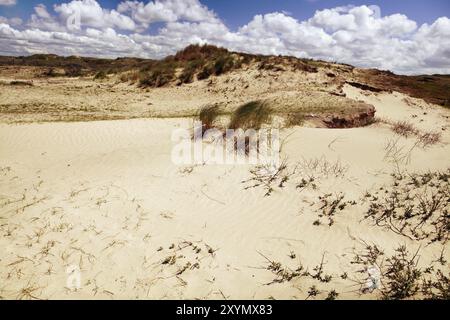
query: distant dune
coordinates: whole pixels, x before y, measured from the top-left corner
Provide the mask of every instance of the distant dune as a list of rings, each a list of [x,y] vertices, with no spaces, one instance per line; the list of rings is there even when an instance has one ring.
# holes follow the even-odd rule
[[[210,46],[191,46],[177,54],[160,61],[125,58],[112,60],[44,55],[0,59],[0,299],[449,299],[450,175],[448,157],[450,153],[450,76],[398,76],[386,71],[358,69],[348,65],[286,57],[246,55]],[[201,120],[207,129],[248,128],[275,128],[280,130],[280,161],[274,168],[268,165],[195,163],[176,166],[172,159],[174,129],[184,129],[193,134],[193,122]],[[217,141],[200,141],[204,149]]]

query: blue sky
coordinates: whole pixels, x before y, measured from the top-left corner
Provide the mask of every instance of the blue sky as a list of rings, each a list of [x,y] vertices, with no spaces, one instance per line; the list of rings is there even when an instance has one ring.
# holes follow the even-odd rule
[[[228,27],[235,29],[251,20],[254,15],[259,14],[263,14],[278,11],[285,11],[297,19],[302,20],[310,18],[316,10],[321,10],[338,6],[351,5],[357,6],[362,5],[378,5],[381,9],[382,16],[398,13],[404,14],[419,24],[427,23],[431,23],[441,16],[450,16],[450,0],[444,0],[351,0],[199,0],[209,8],[215,11]],[[18,0],[17,6],[5,7],[0,6],[0,15],[7,17],[20,17],[26,20],[33,11],[34,6],[43,3],[50,9],[56,3],[70,2],[68,0]],[[97,0],[105,8],[114,9],[121,0]]]

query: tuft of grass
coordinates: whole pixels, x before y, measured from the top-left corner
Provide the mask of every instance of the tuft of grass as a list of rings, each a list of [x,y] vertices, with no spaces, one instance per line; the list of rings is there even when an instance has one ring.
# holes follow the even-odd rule
[[[392,131],[393,131],[397,134],[404,137],[414,136],[418,134],[418,129],[414,127],[414,125],[406,121],[399,121],[392,124]]]
[[[296,113],[291,113],[287,114],[285,123],[286,127],[291,127],[300,126],[304,123],[305,119],[305,114],[301,112],[294,112]]]
[[[419,135],[418,140],[419,144],[424,148],[437,144],[441,141],[441,138],[442,136],[440,132],[426,132]]]
[[[129,82],[134,83],[138,82],[140,77],[140,73],[136,70],[134,71],[130,71],[122,73],[119,78],[121,82]]]
[[[263,124],[269,122],[271,118],[272,112],[271,108],[267,106],[264,102],[260,101],[253,101],[243,105],[236,109],[232,115],[229,126],[230,129],[243,129],[244,131],[248,129],[252,129],[259,130]]]
[[[220,111],[218,106],[207,106],[203,108],[202,108],[199,115],[199,118],[202,123],[202,133],[203,133],[210,129],[214,128],[214,123],[220,113],[219,111]]]

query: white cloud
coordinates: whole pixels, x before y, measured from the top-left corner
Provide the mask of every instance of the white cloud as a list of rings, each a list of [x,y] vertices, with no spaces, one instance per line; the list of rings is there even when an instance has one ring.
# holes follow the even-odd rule
[[[136,26],[134,21],[129,17],[120,13],[115,10],[108,10],[101,7],[97,1],[93,0],[75,0],[68,3],[64,3],[54,6],[54,11],[59,14],[60,21],[66,21],[75,15],[79,15],[81,26],[99,28],[117,28],[123,30],[134,30]]]
[[[392,70],[399,73],[450,73],[450,19],[446,17],[439,18],[434,23],[417,26],[416,22],[401,14],[395,14],[382,17],[377,6],[340,7],[317,11],[309,20],[299,21],[285,12],[275,12],[263,15],[257,15],[250,21],[235,31],[231,31],[216,14],[196,0],[157,0],[148,2],[128,1],[121,2],[115,10],[104,9],[94,0],[76,0],[54,6],[55,14],[51,14],[43,5],[35,6],[35,12],[24,28],[10,19],[0,18],[0,54],[22,54],[40,52],[48,52],[66,55],[72,54],[107,57],[132,56],[151,58],[160,58],[173,53],[191,43],[210,43],[245,52],[269,54],[282,54],[338,61],[360,66]],[[66,22],[77,9],[80,14],[81,29],[76,30],[67,29]],[[157,32],[148,33],[148,29],[156,22],[164,24]]]
[[[130,13],[132,18],[147,28],[151,23],[160,22],[172,22],[182,20],[194,22],[207,21],[218,21],[215,14],[197,0],[186,0],[182,1],[178,0],[154,0],[156,1],[151,1],[146,4],[142,2],[134,1],[126,1],[122,2],[118,5],[117,10],[122,13]]]
[[[0,0],[0,6],[12,6],[16,4],[18,2],[15,0]]]
[[[8,18],[1,16],[0,17],[0,23],[12,25],[10,26],[20,26],[23,22],[24,21],[20,18],[16,17],[12,18]]]

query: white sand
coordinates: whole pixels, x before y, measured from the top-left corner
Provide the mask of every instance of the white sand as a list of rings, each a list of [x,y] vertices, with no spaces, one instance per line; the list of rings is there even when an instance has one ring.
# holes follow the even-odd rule
[[[323,298],[333,288],[340,293],[339,298],[375,298],[376,294],[360,296],[357,286],[350,280],[339,277],[345,272],[352,276],[355,268],[350,264],[352,248],[361,246],[357,239],[375,243],[389,252],[400,244],[406,244],[412,252],[422,244],[363,220],[365,205],[360,201],[366,191],[387,183],[395,167],[384,158],[386,141],[397,137],[386,125],[376,124],[369,127],[339,130],[304,128],[295,128],[283,131],[283,136],[288,137],[283,151],[291,166],[302,159],[325,158],[331,162],[339,160],[350,168],[343,178],[330,177],[321,179],[318,190],[295,190],[295,181],[289,181],[285,189],[278,189],[269,197],[264,197],[264,190],[260,188],[245,190],[242,181],[250,178],[248,165],[177,167],[171,161],[172,143],[170,139],[173,128],[191,126],[191,119],[155,119],[73,123],[49,123],[16,125],[0,124],[0,249],[0,296],[7,299],[26,298],[55,299],[117,299],[124,298],[157,299],[165,298],[234,299],[272,298],[281,299],[305,299],[310,286],[315,283],[323,292],[318,298]],[[348,96],[374,104],[380,118],[411,121],[421,129],[442,131],[442,143],[424,150],[420,148],[413,149],[410,163],[401,167],[409,171],[446,170],[449,164],[450,112],[415,100],[417,105],[408,105],[401,94],[366,95],[353,88],[345,87]],[[299,261],[311,270],[319,263],[325,253],[325,271],[334,277],[330,283],[322,284],[305,277],[279,284],[265,285],[275,279],[262,255],[287,265],[294,265]],[[337,215],[333,227],[315,225],[318,194],[344,192],[347,199],[359,202]],[[435,243],[421,248],[421,265],[425,266],[435,259],[443,249],[443,244]],[[80,272],[81,287],[77,290],[67,288],[68,271],[78,268]],[[171,244],[175,244],[177,261],[163,261],[174,254]],[[399,140],[405,147],[414,143],[414,138]],[[449,246],[444,246],[445,257],[450,258]],[[297,255],[293,260],[288,256],[292,250]],[[189,262],[187,270],[176,275]]]

